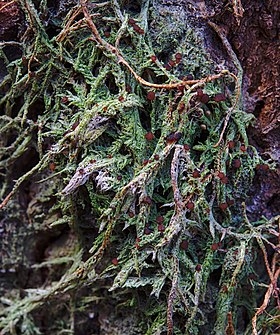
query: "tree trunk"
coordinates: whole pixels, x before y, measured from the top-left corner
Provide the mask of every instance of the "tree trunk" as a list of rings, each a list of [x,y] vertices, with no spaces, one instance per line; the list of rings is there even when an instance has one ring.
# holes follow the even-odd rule
[[[279,274],[279,172],[278,168],[279,156],[279,58],[276,51],[279,46],[279,9],[275,1],[232,0],[223,2],[214,0],[116,0],[94,3],[74,0],[46,1],[19,0],[0,2],[0,198],[1,273],[0,284],[0,334],[218,334],[270,334],[279,332],[279,299],[277,285]]]

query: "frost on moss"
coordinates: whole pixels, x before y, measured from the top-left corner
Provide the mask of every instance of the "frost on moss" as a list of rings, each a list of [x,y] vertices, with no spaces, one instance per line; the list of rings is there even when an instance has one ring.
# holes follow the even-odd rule
[[[245,200],[256,168],[268,166],[248,142],[246,129],[254,117],[244,112],[240,97],[241,71],[233,55],[234,73],[216,65],[209,55],[203,38],[204,30],[187,20],[186,8],[166,7],[158,2],[140,1],[134,6],[128,1],[68,5],[62,1],[55,15],[45,2],[37,6],[31,1],[20,0],[28,25],[23,41],[22,57],[7,64],[8,74],[1,85],[1,91],[5,91],[1,99],[1,190],[3,215],[9,217],[16,205],[16,196],[26,182],[36,183],[34,198],[28,204],[30,220],[39,232],[44,228],[53,230],[66,225],[70,226],[68,254],[59,252],[46,261],[31,265],[33,270],[45,267],[57,269],[58,264],[66,264],[60,278],[52,271],[48,284],[28,290],[22,299],[16,292],[2,301],[0,325],[4,333],[40,334],[40,325],[36,323],[36,312],[54,306],[54,321],[50,329],[54,334],[75,333],[75,317],[82,311],[87,311],[89,320],[97,318],[91,310],[106,310],[106,304],[111,304],[114,315],[107,329],[114,328],[116,316],[129,313],[134,321],[132,325],[126,317],[113,333],[140,334],[224,334],[228,325],[228,315],[233,315],[234,328],[245,334],[251,333],[251,322],[241,327],[237,321],[242,311],[251,319],[262,294],[257,291],[263,280],[256,267],[261,258],[260,249],[266,256],[266,248],[271,247],[275,219],[251,222],[247,219]],[[12,172],[30,147],[37,154],[33,165],[14,182]],[[42,20],[48,14],[56,32],[52,38]],[[106,331],[106,320],[99,316],[100,329]],[[256,325],[260,330],[264,321],[261,317]],[[246,304],[249,289],[251,302]],[[63,320],[55,319],[63,312]],[[232,52],[224,40],[226,50]],[[274,314],[273,305],[268,308]]]

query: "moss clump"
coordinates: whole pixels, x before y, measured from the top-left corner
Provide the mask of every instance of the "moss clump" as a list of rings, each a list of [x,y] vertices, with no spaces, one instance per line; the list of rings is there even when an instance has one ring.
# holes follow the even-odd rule
[[[36,324],[36,311],[51,305],[59,316],[65,314],[62,320],[56,319],[51,328],[52,333],[77,332],[75,318],[82,311],[86,311],[90,319],[96,319],[90,310],[106,310],[105,306],[111,301],[114,313],[130,313],[135,323],[125,333],[158,334],[192,334],[207,333],[224,334],[228,324],[228,314],[233,313],[234,326],[239,328],[238,319],[242,307],[251,319],[259,299],[258,286],[265,279],[261,275],[253,280],[249,276],[259,270],[255,266],[260,260],[259,250],[266,253],[264,244],[270,237],[275,220],[265,219],[252,223],[247,219],[245,201],[256,167],[263,163],[255,148],[248,144],[246,129],[254,117],[243,111],[240,96],[242,72],[238,64],[235,75],[226,69],[204,76],[215,68],[203,45],[201,35],[190,23],[187,28],[182,22],[171,27],[163,16],[158,26],[161,32],[150,31],[149,14],[153,18],[157,10],[144,1],[139,6],[138,13],[127,14],[126,2],[120,4],[116,1],[93,4],[82,2],[70,8],[65,1],[54,16],[44,1],[39,7],[30,1],[19,0],[29,26],[23,37],[23,57],[7,64],[8,73],[0,88],[6,91],[1,100],[1,156],[3,208],[7,216],[14,204],[13,196],[31,179],[43,187],[35,190],[35,213],[31,211],[30,218],[39,230],[45,225],[51,230],[68,225],[79,241],[79,249],[76,243],[70,243],[69,256],[59,253],[32,268],[53,267],[63,263],[69,264],[59,281],[52,270],[49,276],[54,279],[43,289],[37,286],[21,299],[14,294],[8,306],[3,306],[1,324],[4,334],[12,328],[25,334],[40,334],[41,325]],[[30,148],[34,151],[34,164],[13,183],[11,172]],[[182,44],[170,43],[171,58],[166,58],[166,36],[171,30],[173,36],[181,36]],[[49,15],[49,27],[44,26],[41,15]],[[249,321],[240,331],[249,333],[252,327]],[[59,303],[61,298],[68,307],[68,314]],[[177,52],[182,53],[182,61],[174,61]],[[245,304],[250,289],[251,304]],[[261,318],[257,327],[263,326]],[[159,56],[154,62],[152,55]],[[158,36],[157,42],[150,38]]]

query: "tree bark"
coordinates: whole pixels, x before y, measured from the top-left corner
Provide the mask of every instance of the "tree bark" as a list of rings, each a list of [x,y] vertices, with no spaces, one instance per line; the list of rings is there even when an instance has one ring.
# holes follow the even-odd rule
[[[1,239],[0,334],[219,334],[272,334],[278,331],[279,293],[277,288],[279,255],[279,141],[279,7],[275,1],[244,1],[138,0],[116,0],[94,3],[74,0],[46,1],[17,0],[0,2],[0,182],[1,191],[0,234]]]

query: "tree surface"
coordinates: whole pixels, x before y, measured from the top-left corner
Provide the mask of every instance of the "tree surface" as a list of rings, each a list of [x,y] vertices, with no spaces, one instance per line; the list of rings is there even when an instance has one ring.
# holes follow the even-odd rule
[[[1,239],[0,318],[0,334],[113,334],[165,334],[266,335],[279,333],[279,247],[279,66],[279,7],[276,1],[156,0],[114,0],[101,2],[68,0],[18,0],[0,2],[0,235]]]

